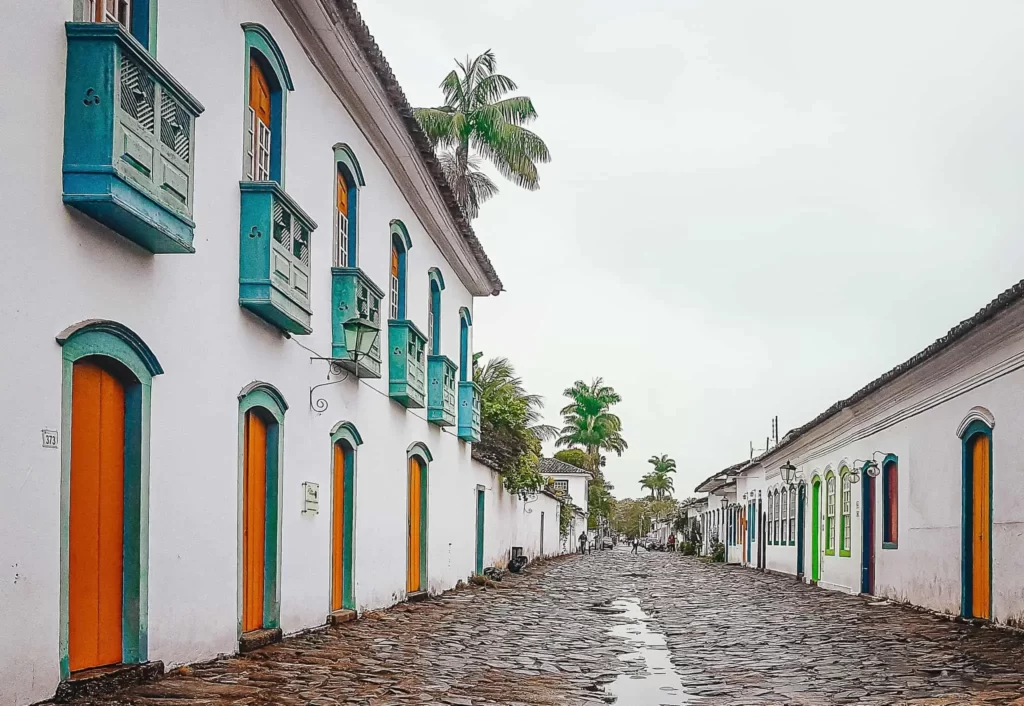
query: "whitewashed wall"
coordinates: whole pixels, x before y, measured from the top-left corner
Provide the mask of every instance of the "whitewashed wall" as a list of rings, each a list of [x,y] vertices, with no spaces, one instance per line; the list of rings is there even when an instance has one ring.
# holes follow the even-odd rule
[[[1018,304],[941,354],[929,360],[852,407],[761,460],[763,465],[737,477],[737,496],[761,490],[763,508],[768,490],[780,484],[778,468],[791,459],[808,483],[831,468],[837,475],[837,549],[839,544],[839,468],[881,453],[899,456],[899,548],[881,548],[883,494],[880,477],[876,480],[874,515],[875,555],[875,594],[953,614],[961,611],[962,442],[956,433],[973,408],[982,407],[994,417],[993,443],[992,613],[995,621],[1018,625],[1024,616],[1024,554],[1019,550],[1024,519],[1024,480],[1018,459],[1024,457],[1024,405],[1021,397],[1024,381],[1024,305]],[[821,487],[819,552],[822,588],[858,593],[861,589],[862,543],[862,485],[852,485],[850,557],[824,555],[825,487]],[[797,547],[767,546],[767,569],[796,574]],[[811,578],[811,490],[808,486],[805,505],[804,574]]]
[[[284,429],[282,586],[281,624],[286,633],[323,623],[329,607],[329,512],[324,502],[319,516],[301,515],[303,480],[330,487],[331,455],[329,431],[340,420],[352,421],[362,434],[355,485],[355,598],[360,609],[388,606],[404,598],[406,539],[406,449],[415,441],[429,447],[428,587],[435,592],[470,574],[474,560],[475,487],[482,481],[497,510],[488,516],[509,523],[517,545],[532,546],[531,528],[550,499],[538,500],[527,514],[470,461],[470,446],[387,399],[387,380],[349,380],[321,391],[331,406],[323,416],[309,410],[309,387],[326,380],[323,362],[310,363],[310,353],[238,307],[239,192],[242,158],[243,89],[247,74],[241,22],[262,22],[279,42],[296,85],[288,100],[286,189],[320,226],[312,235],[313,334],[298,340],[322,355],[330,353],[330,252],[334,191],[333,144],[347,142],[359,157],[367,181],[359,196],[359,265],[386,291],[390,220],[399,218],[407,224],[414,244],[408,259],[408,316],[426,330],[429,268],[438,267],[444,275],[440,352],[458,359],[460,306],[472,309],[472,298],[424,231],[387,170],[317,72],[269,0],[190,0],[160,3],[158,60],[207,107],[196,126],[195,254],[152,256],[60,203],[65,60],[64,22],[72,19],[72,0],[26,4],[16,22],[0,23],[0,63],[20,69],[5,74],[1,122],[19,129],[0,131],[0,179],[8,205],[5,246],[9,267],[0,286],[0,319],[6,327],[0,342],[0,397],[6,404],[0,431],[0,568],[0,621],[6,628],[0,651],[0,704],[24,704],[51,696],[58,681],[60,452],[40,447],[40,429],[61,427],[61,350],[53,338],[67,326],[89,318],[113,319],[133,329],[152,349],[167,372],[153,382],[149,554],[149,657],[176,665],[235,651],[238,637],[238,392],[255,379],[278,386],[289,404]],[[554,535],[544,546],[557,547],[557,508],[546,509]],[[494,521],[493,556],[501,555],[505,538]]]

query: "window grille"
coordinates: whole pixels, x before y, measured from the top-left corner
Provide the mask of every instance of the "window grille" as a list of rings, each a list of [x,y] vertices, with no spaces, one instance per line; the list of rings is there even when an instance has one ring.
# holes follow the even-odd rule
[[[270,180],[271,131],[269,127],[262,122],[250,105],[249,109],[250,123],[248,134],[249,140],[249,148],[248,152],[249,166],[247,177],[254,181],[265,181]]]
[[[826,483],[826,549],[834,551],[835,545],[836,491],[835,477],[829,477]]]
[[[796,520],[798,492],[794,487],[790,492],[789,523],[789,543],[794,545],[796,537]]]
[[[397,248],[393,246],[391,256],[390,293],[390,319],[398,319],[399,313],[399,256]]]
[[[568,494],[568,480],[554,480],[554,486],[556,490]]]
[[[335,267],[347,267],[349,262],[348,245],[349,238],[348,233],[349,226],[347,217],[339,211],[337,222],[337,230],[335,240],[336,244],[335,259]]]
[[[841,550],[849,552],[851,548],[851,491],[852,487],[850,474],[848,473],[843,476],[841,490],[841,502],[843,523],[843,535],[841,539]]]
[[[433,293],[430,291],[430,299],[428,305],[428,326],[427,335],[428,347],[432,352],[436,353],[434,345],[434,336],[435,318],[433,302]]]
[[[160,131],[161,141],[175,153],[183,161],[188,162],[190,158],[190,119],[184,108],[165,91],[161,91],[161,122]]]
[[[781,494],[781,520],[782,532],[780,540],[782,544],[786,544],[788,540],[788,524],[787,520],[789,511],[789,495],[788,490],[784,488]]]
[[[120,99],[122,110],[139,123],[144,130],[149,133],[154,133],[155,95],[155,88],[151,76],[126,55],[123,55],[121,61],[120,90]]]

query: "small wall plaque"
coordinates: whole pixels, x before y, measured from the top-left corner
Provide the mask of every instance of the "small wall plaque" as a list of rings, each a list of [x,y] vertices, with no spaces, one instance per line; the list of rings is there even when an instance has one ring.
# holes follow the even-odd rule
[[[302,514],[309,514],[316,515],[319,511],[319,484],[310,482],[303,482],[303,497],[304,497]]]
[[[42,438],[42,447],[56,449],[59,447],[59,435],[57,430],[44,429],[41,430]]]

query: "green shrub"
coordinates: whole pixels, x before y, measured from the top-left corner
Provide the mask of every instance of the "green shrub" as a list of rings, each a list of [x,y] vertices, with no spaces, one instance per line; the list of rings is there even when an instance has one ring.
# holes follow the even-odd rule
[[[712,542],[710,549],[710,557],[713,562],[721,563],[725,562],[726,556],[726,550],[725,546],[722,542],[715,540],[717,541]]]

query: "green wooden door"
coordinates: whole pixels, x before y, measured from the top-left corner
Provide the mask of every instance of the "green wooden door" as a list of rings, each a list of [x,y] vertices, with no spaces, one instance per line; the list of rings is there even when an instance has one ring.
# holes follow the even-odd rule
[[[484,494],[484,490],[477,490],[476,525],[476,543],[475,574],[482,574],[483,570],[484,556],[484,521],[485,517]]]
[[[820,555],[819,551],[820,533],[820,516],[819,512],[820,494],[820,490],[821,486],[820,481],[815,481],[812,487],[812,512],[811,555],[811,579],[815,581],[820,580]]]

